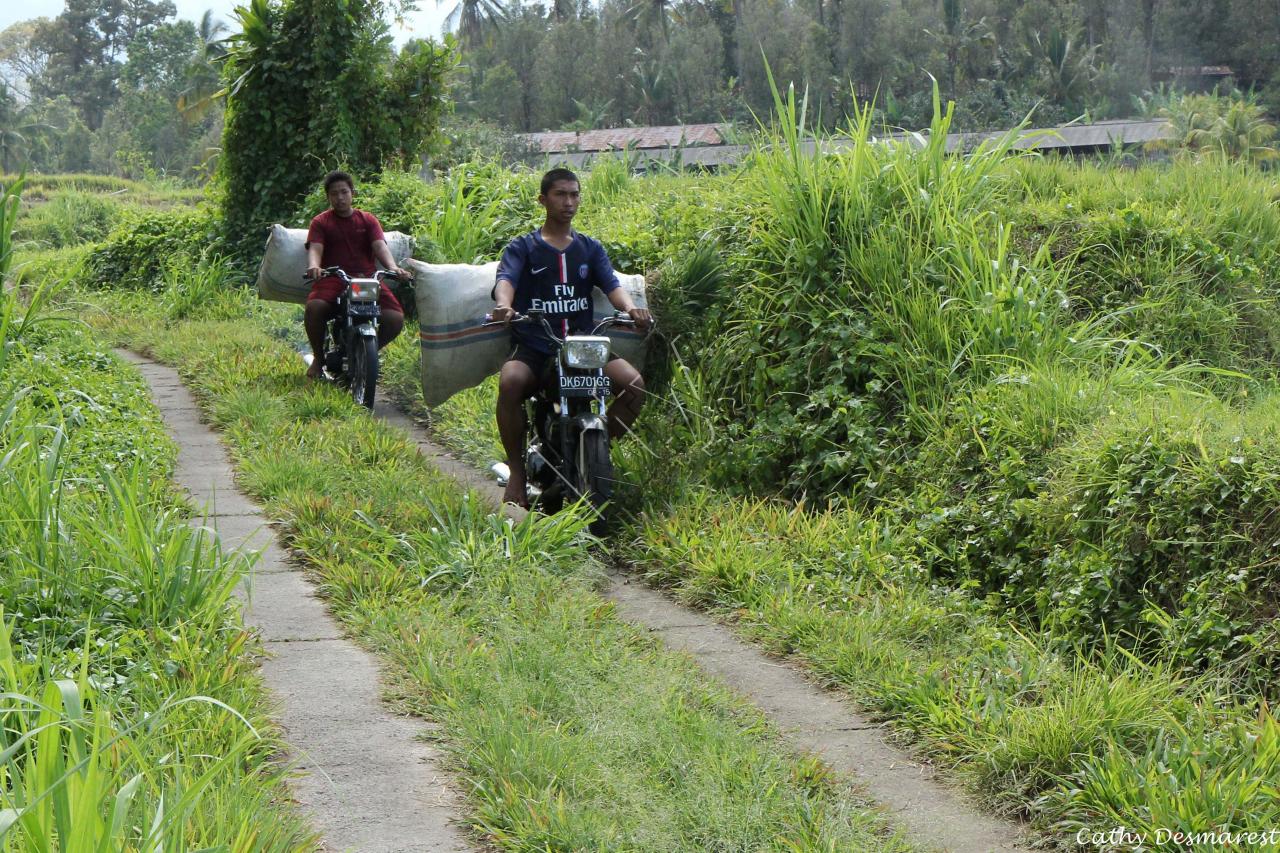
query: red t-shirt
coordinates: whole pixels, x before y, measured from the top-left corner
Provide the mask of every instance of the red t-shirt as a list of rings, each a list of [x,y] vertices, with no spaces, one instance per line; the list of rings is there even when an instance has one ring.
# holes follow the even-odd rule
[[[340,217],[331,210],[324,211],[311,220],[306,243],[318,242],[323,245],[321,267],[339,266],[351,276],[370,276],[377,270],[372,246],[375,241],[385,239],[381,224],[373,214],[355,208],[349,217]]]

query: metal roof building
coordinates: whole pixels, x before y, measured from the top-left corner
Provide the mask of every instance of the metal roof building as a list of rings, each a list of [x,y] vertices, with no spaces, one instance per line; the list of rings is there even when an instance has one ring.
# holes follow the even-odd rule
[[[638,168],[671,163],[710,168],[733,165],[743,160],[751,151],[751,146],[716,144],[708,141],[698,145],[679,145],[679,135],[667,147],[627,145],[627,139],[653,141],[673,138],[672,134],[660,135],[649,131],[674,131],[682,128],[628,128],[581,132],[564,132],[526,135],[548,164],[563,164],[575,168],[587,166],[593,158],[605,152],[626,150]],[[1096,154],[1117,147],[1142,145],[1169,137],[1168,124],[1162,120],[1101,121],[1095,124],[1026,129],[1013,146],[1021,150],[1031,149],[1073,155]],[[998,139],[1008,131],[949,133],[946,145],[948,151],[970,151],[986,141]],[[880,138],[887,142],[922,144],[928,133],[902,133]],[[851,141],[835,138],[823,141],[825,147],[835,151],[849,146]],[[592,147],[561,147],[563,138],[586,139]],[[716,138],[722,138],[717,125],[690,125],[683,128],[716,128]],[[611,139],[619,144],[605,145]]]
[[[718,146],[724,143],[724,124],[690,124],[686,125],[616,128],[581,131],[560,131],[520,134],[520,138],[533,150],[548,154],[572,152],[601,152],[626,149],[633,150],[663,149],[709,145]]]

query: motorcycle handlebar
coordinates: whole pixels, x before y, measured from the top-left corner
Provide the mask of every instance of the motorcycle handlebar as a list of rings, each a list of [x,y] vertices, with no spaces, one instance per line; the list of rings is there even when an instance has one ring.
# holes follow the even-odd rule
[[[636,322],[625,312],[617,312],[611,317],[606,318],[596,325],[595,332],[605,327],[613,325],[636,326]],[[540,322],[545,322],[545,317],[537,317],[516,313],[508,322],[513,325]],[[484,315],[483,325],[505,325],[502,323],[494,320],[492,313]]]
[[[320,269],[320,274],[317,278],[321,278],[333,275],[338,277],[345,282],[350,282],[350,276],[338,265]],[[386,278],[391,278],[401,282],[403,278],[393,271],[387,270],[376,270],[373,276],[379,280]],[[309,281],[314,279],[307,272],[303,272],[302,278]]]

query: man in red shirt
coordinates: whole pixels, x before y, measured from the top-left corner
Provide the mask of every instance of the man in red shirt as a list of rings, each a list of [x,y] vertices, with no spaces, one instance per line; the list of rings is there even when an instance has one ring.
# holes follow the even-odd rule
[[[347,172],[333,171],[326,176],[324,186],[330,208],[312,219],[307,238],[308,264],[307,275],[314,281],[305,308],[304,323],[309,342],[315,357],[307,371],[308,378],[320,378],[323,367],[324,326],[334,314],[337,300],[345,288],[345,284],[335,276],[321,277],[322,268],[339,265],[350,277],[371,277],[377,269],[375,262],[406,279],[412,279],[411,273],[399,267],[391,255],[380,223],[373,214],[353,208],[354,185],[352,177]],[[403,308],[388,286],[380,290],[381,315],[378,332],[379,348],[386,347],[403,329]]]

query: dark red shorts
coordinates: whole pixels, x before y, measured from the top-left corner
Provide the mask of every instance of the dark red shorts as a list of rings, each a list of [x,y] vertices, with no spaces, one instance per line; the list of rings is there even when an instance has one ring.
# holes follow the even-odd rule
[[[343,281],[335,276],[328,276],[314,282],[308,296],[308,301],[318,299],[333,304],[344,293],[346,285]],[[380,290],[379,299],[379,306],[385,311],[389,310],[403,313],[403,308],[389,286],[384,282]]]

